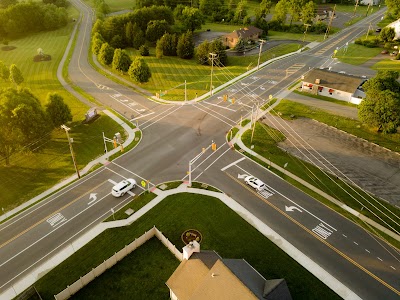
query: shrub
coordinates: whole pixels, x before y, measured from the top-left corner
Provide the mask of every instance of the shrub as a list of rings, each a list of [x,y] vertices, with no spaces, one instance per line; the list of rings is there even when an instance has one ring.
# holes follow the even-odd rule
[[[142,45],[141,47],[140,45],[139,52],[141,56],[149,56],[150,52],[149,54],[149,49],[146,45]]]

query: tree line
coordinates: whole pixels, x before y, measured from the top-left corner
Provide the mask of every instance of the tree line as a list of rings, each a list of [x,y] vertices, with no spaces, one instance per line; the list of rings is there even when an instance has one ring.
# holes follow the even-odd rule
[[[64,102],[63,97],[55,93],[48,93],[45,107],[43,108],[39,99],[28,89],[20,86],[24,79],[22,74],[18,67],[14,64],[9,68],[0,60],[0,79],[6,82],[13,83],[14,86],[0,89],[0,155],[4,160],[6,165],[10,165],[10,158],[14,152],[24,148],[27,152],[35,148],[32,142],[42,137],[44,132],[49,132],[54,129],[67,122],[72,121],[72,116],[70,108]]]
[[[45,0],[46,3],[34,2],[22,2],[13,4],[9,4],[4,8],[0,9],[0,38],[10,38],[24,36],[36,32],[48,30],[53,30],[64,27],[68,22],[68,15],[65,7],[59,7],[49,0]],[[66,1],[60,1],[61,6]]]

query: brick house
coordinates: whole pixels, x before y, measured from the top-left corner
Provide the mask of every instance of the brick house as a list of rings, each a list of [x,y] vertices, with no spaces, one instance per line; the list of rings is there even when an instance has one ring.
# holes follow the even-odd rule
[[[235,30],[231,33],[222,36],[222,41],[224,45],[230,48],[234,48],[240,39],[247,43],[249,41],[257,41],[260,37],[262,34],[263,30],[260,29],[253,26],[248,26],[244,28],[240,28],[239,30]]]

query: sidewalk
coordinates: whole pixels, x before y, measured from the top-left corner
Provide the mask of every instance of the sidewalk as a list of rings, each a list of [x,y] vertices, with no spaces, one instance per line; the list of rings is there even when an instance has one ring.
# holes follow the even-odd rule
[[[233,145],[236,144],[247,153],[257,158],[286,175],[290,177],[309,189],[317,193],[348,212],[365,222],[395,239],[400,242],[400,236],[386,228],[374,221],[368,218],[329,195],[310,184],[297,176],[289,172],[284,168],[274,163],[248,148],[242,143],[241,137],[243,133],[251,128],[251,123],[249,123],[243,127],[239,128],[239,132],[235,136],[229,143]],[[286,98],[290,91],[285,91],[276,97],[278,100],[260,115],[258,116],[259,118],[266,114],[278,105],[281,99]]]
[[[75,174],[53,186],[47,190],[21,205],[17,207],[12,210],[7,212],[0,216],[0,222],[20,212],[26,208],[46,197],[69,184],[78,179],[78,176]],[[103,110],[102,112],[114,120],[118,125],[119,123],[128,134],[128,138],[123,144],[124,148],[128,147],[134,140],[136,131],[140,130],[137,128],[133,129],[121,119],[117,116],[107,110]],[[79,170],[81,176],[86,174],[97,164],[105,164],[110,156],[120,151],[118,148],[116,148],[97,158],[93,160],[83,168],[84,169]]]
[[[72,242],[59,251],[21,279],[15,284],[0,294],[0,299],[10,299],[18,295],[35,282],[60,263],[72,255],[104,231],[111,228],[115,228],[130,225],[167,197],[173,194],[185,192],[211,196],[217,198],[234,211],[255,228],[279,247],[311,273],[319,279],[326,285],[344,299],[357,300],[362,299],[351,290],[287,241],[285,239],[226,194],[202,189],[190,188],[185,182],[178,187],[179,188],[163,191],[154,187],[151,191],[158,196],[151,201],[127,219],[100,223]]]

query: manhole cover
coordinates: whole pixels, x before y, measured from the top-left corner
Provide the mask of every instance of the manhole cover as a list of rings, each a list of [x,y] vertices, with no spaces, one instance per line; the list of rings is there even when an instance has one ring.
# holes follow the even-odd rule
[[[181,237],[182,241],[186,244],[188,244],[192,241],[196,240],[199,243],[201,243],[202,237],[201,233],[197,230],[193,229],[189,229],[185,231],[184,231]]]

